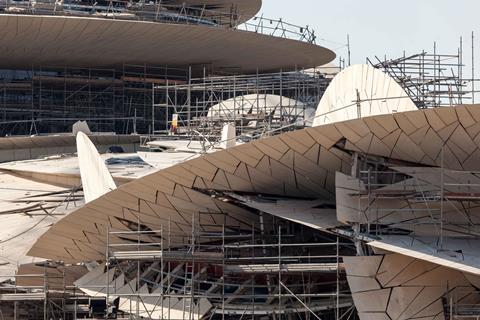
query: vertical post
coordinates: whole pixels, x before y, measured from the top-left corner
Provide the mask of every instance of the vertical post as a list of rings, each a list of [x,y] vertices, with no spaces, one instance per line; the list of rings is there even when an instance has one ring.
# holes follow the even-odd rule
[[[72,319],[77,320],[77,300],[75,296],[74,299],[74,312],[73,316],[74,318]]]
[[[358,89],[356,89],[356,99],[357,113],[357,117],[359,120],[362,116],[361,109],[361,102],[360,93]]]
[[[160,260],[161,265],[160,269],[161,273],[160,281],[161,287],[161,319],[164,319],[164,247],[163,243],[164,239],[163,232],[163,225],[162,223],[160,231],[161,247],[161,262]]]
[[[140,313],[139,308],[140,310],[140,261],[141,260],[137,259],[137,285],[136,314],[137,319],[140,319],[139,315]],[[137,252],[140,251],[140,219],[138,215],[137,218]]]
[[[189,313],[188,319],[191,320],[193,319],[194,305],[195,279],[195,247],[196,243],[195,234],[195,213],[192,213],[192,264],[190,276],[191,276],[190,295],[190,302],[189,306],[190,306],[188,311]],[[199,218],[199,230],[200,228],[200,216]]]
[[[66,284],[65,274],[65,270],[64,268],[62,274],[62,278],[63,292],[62,303],[63,319],[66,319]]]
[[[235,126],[236,124],[236,113],[237,109],[236,90],[236,76],[234,73],[233,78],[233,113],[233,120]]]
[[[42,76],[42,69],[43,68],[39,67],[40,74],[39,79],[39,112],[40,117],[42,114]],[[33,73],[32,76],[33,78]],[[32,98],[33,100],[33,97]]]
[[[348,66],[351,66],[351,55],[350,38],[348,33],[347,35],[347,49],[348,57],[347,55],[348,61]]]
[[[463,37],[460,37],[460,45],[458,61],[457,60],[458,66],[458,82],[457,89],[458,93],[457,102],[458,104],[462,104],[462,91],[463,75]]]
[[[189,66],[188,73],[188,80],[187,99],[188,103],[187,106],[188,130],[190,133],[191,125],[191,84],[192,70],[191,66]]]
[[[280,111],[280,121],[282,127],[283,125],[283,120],[285,119],[282,119],[283,111],[283,69],[280,69],[280,87],[279,91],[280,99],[280,107],[279,105]],[[273,115],[275,114],[274,112]]]
[[[136,124],[137,118],[137,110],[135,107],[134,111],[134,115],[133,128],[133,134],[137,134],[137,128]]]
[[[256,114],[259,114],[260,108],[260,100],[259,79],[259,70],[257,67],[256,72],[256,79],[255,77],[256,83]]]
[[[474,32],[473,30],[471,35],[472,49],[472,53],[471,62],[472,66],[471,73],[472,78],[471,82],[472,94],[472,104],[475,104],[475,56],[474,37]]]
[[[222,226],[222,320],[225,320],[225,213],[224,215],[224,223]]]
[[[433,81],[434,85],[434,92],[440,92],[438,88],[437,79],[437,74],[439,71],[439,66],[437,65],[436,42],[434,42],[434,52],[433,57],[434,67],[433,65],[434,71],[434,77]],[[435,107],[437,107],[440,105],[438,93],[434,94]]]
[[[88,72],[88,116],[89,120],[90,120],[92,116],[91,111],[91,103],[92,99],[91,94],[92,87],[91,83],[91,70],[89,67]],[[97,127],[100,132],[99,126],[97,123]]]
[[[110,242],[109,238],[110,232],[110,227],[107,223],[107,236],[106,255],[106,301],[105,299],[106,306],[105,315],[105,319],[108,319],[109,307],[108,308],[109,292],[109,267],[110,263],[109,254],[109,248]]]
[[[368,172],[368,183],[368,189],[367,187],[368,193],[368,208],[367,227],[367,234],[371,233],[370,232],[371,214],[371,207],[372,201],[371,196],[373,188],[371,184],[371,170],[369,167]],[[375,197],[374,200],[377,200]]]
[[[201,102],[202,108],[202,115],[208,116],[207,115],[209,114],[204,112],[206,112],[206,104],[207,106],[206,99],[206,68],[204,65],[203,70],[203,91],[202,104]]]
[[[340,265],[339,260],[340,259],[339,254],[339,238],[337,235],[336,240],[336,320],[339,320],[339,310],[340,290],[340,281],[339,276],[340,278],[339,269]]]
[[[443,221],[444,201],[444,147],[442,144],[441,155],[441,201],[440,206],[441,204],[440,213],[440,242],[439,240],[440,250],[444,249],[443,248]]]
[[[117,114],[116,109],[116,97],[115,93],[116,93],[115,81],[116,77],[115,70],[113,70],[112,73],[112,90],[112,114],[114,114],[115,115],[113,121],[113,128],[115,132],[116,130],[117,121],[116,114]],[[128,128],[127,129],[128,131]]]
[[[171,217],[169,217],[168,222],[168,235],[169,233],[168,240],[168,250],[170,254],[171,248]],[[171,261],[169,258],[168,263],[168,275],[167,273],[168,284],[167,289],[170,290],[171,282],[171,278],[170,274],[171,270]],[[167,307],[168,313],[168,318],[166,319],[171,319],[171,296],[169,293],[169,291],[167,291],[167,294],[169,294],[168,301],[168,309]]]
[[[281,278],[281,227],[279,224],[278,233],[278,282],[278,319],[282,320],[281,305],[282,285]]]
[[[17,302],[15,299],[14,304],[14,320],[17,320]],[[16,294],[17,292],[17,285],[15,285],[14,293]],[[19,283],[18,282],[18,278],[16,276],[15,278],[15,284]],[[44,308],[44,320],[46,320],[45,309],[45,305]],[[17,275],[17,271],[15,271],[15,275]],[[44,296],[46,302],[46,295],[45,297]],[[44,278],[44,282],[45,284],[45,280]]]
[[[152,116],[151,123],[151,131],[152,137],[155,133],[155,84],[156,83],[152,82],[152,95],[151,97],[152,103],[151,118]]]
[[[254,319],[255,315],[255,275],[253,272],[251,275],[251,292],[252,298],[251,296],[252,310],[252,319]],[[253,222],[252,225],[252,248],[251,246],[252,262],[250,263],[254,264],[255,262],[255,228]]]
[[[169,82],[168,78],[166,79],[165,100],[166,117],[165,120],[165,129],[168,135],[169,127],[168,123],[169,121]]]
[[[36,120],[35,119],[35,110],[34,112],[35,107],[35,103],[34,99],[35,93],[35,83],[33,79],[34,72],[34,68],[32,66],[32,78],[31,97],[31,107],[30,114],[31,120],[30,135],[32,134],[34,125]]]
[[[47,320],[48,315],[47,312],[48,291],[48,283],[46,267],[44,264],[44,311],[44,320]],[[17,312],[16,307],[17,309],[17,305],[15,303],[15,320],[16,320]]]

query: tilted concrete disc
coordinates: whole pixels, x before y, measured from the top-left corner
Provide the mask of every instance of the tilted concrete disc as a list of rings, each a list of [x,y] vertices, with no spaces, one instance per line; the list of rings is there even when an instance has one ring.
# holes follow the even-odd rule
[[[199,7],[203,7],[205,5],[208,9],[212,10],[211,12],[207,11],[205,13],[206,16],[210,16],[219,12],[225,13],[226,12],[230,12],[234,13],[238,15],[239,22],[243,22],[247,21],[258,13],[261,8],[262,4],[262,0],[175,0],[171,1],[172,5],[179,5],[186,4],[186,6],[191,7],[195,6]]]
[[[341,72],[333,79],[322,98],[317,109],[313,124],[314,126],[376,115],[416,110],[417,108],[411,99],[399,84],[393,79],[381,71],[368,65],[354,65],[347,68]]]
[[[98,198],[112,190],[116,189],[116,185],[106,166],[104,161],[100,156],[97,150],[86,134],[79,132],[76,139],[80,171],[84,195],[86,204]]]
[[[203,66],[219,72],[250,73],[283,69],[284,71],[311,67],[329,62],[335,59],[335,52],[311,43],[266,35],[258,33],[219,27],[160,23],[144,21],[134,21],[66,16],[41,16],[0,14],[0,36],[2,40],[0,54],[0,67],[9,69],[16,68],[29,70],[32,66],[58,66],[104,68],[122,68],[124,63],[131,64],[159,66],[167,65],[174,66],[192,66],[193,75],[203,75]]]
[[[478,247],[478,241],[471,239],[445,238],[442,250],[438,250],[436,244],[437,238],[431,237],[424,237],[418,236],[414,238],[408,236],[382,235],[380,239],[368,243],[369,246],[387,251],[397,253],[417,259],[422,260],[452,269],[478,276],[480,276],[480,259],[476,250]]]
[[[258,114],[273,114],[277,116],[288,114],[287,115],[297,116],[303,114],[303,110],[305,109],[305,104],[299,101],[283,96],[268,94],[249,94],[229,99],[212,106],[208,111],[208,117],[220,117],[233,118],[237,115]]]
[[[54,225],[39,239],[29,252],[31,256],[75,262],[102,259],[105,254],[105,244],[107,225],[124,230],[139,220],[145,225],[156,231],[168,220],[178,222],[178,234],[191,229],[190,221],[191,213],[208,212],[227,215],[226,225],[233,224],[251,227],[251,212],[202,192],[202,190],[214,190],[225,192],[264,194],[302,199],[323,199],[334,202],[336,172],[351,173],[352,159],[350,152],[354,151],[429,166],[442,166],[446,169],[479,171],[478,158],[480,154],[477,136],[480,132],[477,119],[480,119],[479,105],[471,105],[448,108],[429,109],[364,118],[289,132],[247,143],[213,153],[202,155],[168,167],[124,185],[77,210]],[[210,215],[202,215],[202,224],[215,224]],[[467,157],[458,158],[460,145],[469,152]],[[51,246],[53,240],[57,245]]]

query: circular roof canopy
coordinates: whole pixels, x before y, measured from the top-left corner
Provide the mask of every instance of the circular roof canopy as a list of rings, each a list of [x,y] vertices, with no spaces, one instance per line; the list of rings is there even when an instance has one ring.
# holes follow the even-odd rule
[[[338,74],[329,85],[322,98],[317,109],[313,125],[316,126],[336,122],[361,118],[375,115],[388,114],[392,113],[417,110],[416,106],[401,86],[392,78],[383,72],[368,65],[363,64],[350,66]]]
[[[297,116],[302,113],[305,106],[302,102],[282,96],[269,94],[250,94],[248,95],[239,96],[221,102],[209,108],[208,113],[208,117],[217,117],[234,118],[235,115],[260,114],[268,114],[286,112],[293,116]]]
[[[239,22],[244,22],[250,19],[256,15],[261,8],[262,4],[262,0],[169,0],[163,0],[163,3],[166,4],[185,5],[190,7],[194,6],[203,7],[205,4],[205,8],[214,11],[222,12],[223,13],[230,12],[238,14],[239,18]]]
[[[251,94],[247,95],[239,96],[221,102],[209,108],[207,116],[215,118],[234,119],[236,115],[244,116],[249,115],[263,115],[267,119],[269,115],[276,119],[283,117],[299,121],[307,126],[311,126],[315,111],[313,108],[308,108],[303,102],[283,96],[268,94]]]
[[[29,69],[33,66],[106,67],[116,67],[126,63],[157,66],[165,65],[178,66],[210,65],[217,72],[246,73],[257,71],[290,70],[297,68],[306,68],[327,63],[335,59],[335,54],[328,49],[313,44],[238,30],[197,25],[188,25],[108,19],[56,16],[8,15],[0,15],[0,68],[10,68]]]

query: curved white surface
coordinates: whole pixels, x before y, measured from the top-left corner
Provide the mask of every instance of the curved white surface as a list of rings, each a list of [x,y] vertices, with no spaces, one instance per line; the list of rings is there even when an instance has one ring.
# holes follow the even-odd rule
[[[221,102],[211,107],[208,111],[208,117],[215,117],[232,119],[236,116],[255,115],[261,114],[266,115],[274,115],[275,117],[286,116],[299,117],[306,118],[311,117],[311,113],[302,102],[283,96],[268,94],[250,94],[229,99]]]
[[[408,236],[382,235],[380,239],[367,243],[368,245],[378,249],[401,254],[407,256],[460,271],[479,276],[480,274],[480,258],[477,253],[478,241],[472,239],[444,238],[444,246],[442,250],[437,249],[438,238],[432,237],[423,237],[413,238]]]
[[[315,126],[342,121],[377,115],[416,110],[418,109],[400,85],[393,79],[381,71],[368,65],[353,65],[340,72],[332,81],[325,92],[318,106],[313,124]]]
[[[115,183],[106,166],[104,161],[99,155],[97,150],[86,134],[79,132],[76,138],[80,172],[85,200],[86,203],[90,202],[96,199],[112,190],[116,189]]]

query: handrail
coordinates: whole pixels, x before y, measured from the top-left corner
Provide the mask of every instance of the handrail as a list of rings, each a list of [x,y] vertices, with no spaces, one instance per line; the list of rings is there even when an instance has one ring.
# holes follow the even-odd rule
[[[0,0],[0,14],[10,14],[71,16],[105,18],[106,19],[149,21],[153,22],[179,24],[203,25],[214,27],[224,27],[267,35],[310,43],[316,43],[315,31],[308,26],[298,26],[280,19],[273,19],[262,17],[254,17],[247,22],[240,23],[240,15],[234,12],[225,12],[192,6],[164,4],[160,2],[151,3],[141,2],[106,1],[102,4],[69,0],[65,1],[45,0]]]
[[[186,24],[216,26],[225,26],[232,27],[238,24],[239,15],[228,12],[224,12],[208,9],[183,5],[167,5],[160,2],[153,3],[139,2],[130,3],[119,1],[104,1],[106,4],[94,4],[78,1],[30,0],[23,0],[19,1],[11,0],[0,0],[0,14],[52,15],[60,15],[103,18],[111,19],[148,21],[179,24]]]
[[[261,17],[255,17],[248,21],[238,26],[237,29],[247,31],[283,38],[301,41],[316,44],[316,38],[315,31],[308,26],[300,26],[289,23],[282,20],[281,18],[277,20],[264,17],[260,16]]]

